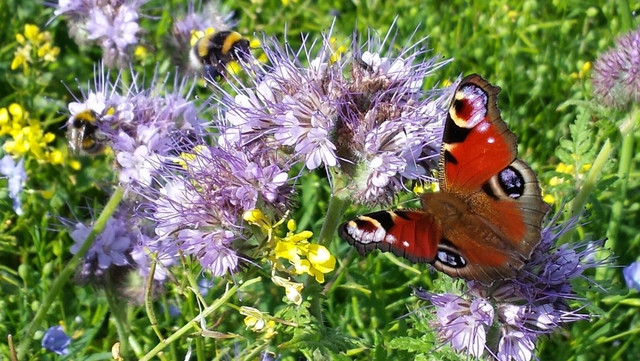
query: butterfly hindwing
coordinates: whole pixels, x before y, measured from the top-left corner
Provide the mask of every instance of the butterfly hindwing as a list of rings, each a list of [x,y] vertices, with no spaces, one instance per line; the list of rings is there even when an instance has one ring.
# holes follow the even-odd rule
[[[411,210],[398,210],[394,211],[380,211],[364,215],[342,224],[339,229],[339,235],[358,250],[361,255],[376,249],[393,252],[395,255],[406,258],[413,262],[419,263],[424,262],[432,262],[437,252],[437,245],[441,232],[432,215],[426,212]]]

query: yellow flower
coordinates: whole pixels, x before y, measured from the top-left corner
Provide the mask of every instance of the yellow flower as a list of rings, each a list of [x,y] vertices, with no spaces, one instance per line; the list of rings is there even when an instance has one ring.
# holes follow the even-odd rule
[[[51,44],[52,38],[49,32],[41,32],[38,26],[31,24],[25,24],[24,34],[16,34],[16,40],[20,45],[14,53],[14,57],[9,67],[13,70],[22,67],[25,74],[28,72],[30,64],[34,63],[34,59],[40,59],[45,63],[55,62],[60,52],[60,48]]]
[[[543,197],[543,201],[548,204],[554,204],[555,202],[555,197],[551,194],[545,194]]]
[[[568,165],[561,162],[556,167],[556,171],[560,173],[570,174],[570,175],[574,174],[574,166],[572,165]]]
[[[246,221],[259,227],[263,234],[267,235],[267,242],[266,249],[273,249],[267,256],[274,268],[292,274],[307,274],[315,277],[316,281],[320,282],[324,282],[324,274],[332,271],[335,267],[336,261],[325,246],[310,243],[309,240],[314,234],[309,231],[303,231],[296,233],[297,226],[295,220],[288,220],[287,225],[288,232],[284,237],[280,237],[274,230],[285,220],[283,219],[273,225],[271,223],[260,210],[255,209],[246,212],[243,216]],[[289,268],[282,264],[279,259],[287,259],[293,268]]]
[[[316,244],[310,244],[309,249],[308,258],[311,263],[312,267],[319,271],[319,272],[326,273],[333,271],[335,269],[336,259],[331,254],[328,249],[324,246]]]
[[[252,307],[242,306],[240,309],[240,314],[245,315],[244,322],[246,327],[251,329],[254,332],[265,332],[265,338],[271,338],[276,334],[275,329],[275,322],[267,315],[265,315],[257,309]]]
[[[25,28],[24,35],[26,39],[33,43],[38,43],[39,33],[39,27],[35,25],[31,24],[25,24]]]
[[[288,300],[297,305],[300,305],[302,302],[302,297],[301,292],[303,288],[303,283],[299,283],[290,281],[289,279],[285,279],[279,276],[273,275],[272,280],[275,284],[281,287],[285,288],[286,296]]]
[[[24,68],[24,72],[27,72],[29,63],[32,63],[31,54],[32,49],[30,45],[23,46],[25,47],[20,47],[15,51],[13,59],[10,66],[11,70],[15,70],[21,66]]]
[[[5,140],[3,146],[4,151],[16,157],[22,156],[29,154],[39,161],[46,162],[56,165],[63,164],[64,160],[62,152],[49,146],[55,139],[55,134],[50,132],[44,132],[39,120],[29,118],[29,114],[17,103],[13,103],[6,108],[0,108],[0,135],[9,135],[12,139]]]

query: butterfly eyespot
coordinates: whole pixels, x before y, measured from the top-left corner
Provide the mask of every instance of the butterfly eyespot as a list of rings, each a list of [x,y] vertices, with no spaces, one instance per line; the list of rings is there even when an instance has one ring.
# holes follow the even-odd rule
[[[439,262],[449,267],[454,268],[462,268],[466,266],[466,261],[463,257],[456,253],[448,249],[439,248],[436,257]]]
[[[498,179],[500,186],[505,193],[510,197],[514,199],[521,197],[524,193],[525,181],[521,173],[513,167],[509,166],[503,170],[499,173]]]

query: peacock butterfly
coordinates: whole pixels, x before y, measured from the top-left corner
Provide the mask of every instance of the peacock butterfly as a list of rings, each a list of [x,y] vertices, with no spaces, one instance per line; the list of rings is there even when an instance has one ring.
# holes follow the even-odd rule
[[[398,210],[380,211],[360,216],[339,226],[339,235],[363,254],[373,250],[390,251],[415,263],[427,262],[448,275],[488,283],[500,279],[512,278],[530,257],[534,247],[540,242],[542,222],[549,208],[543,201],[536,176],[527,163],[517,158],[517,138],[506,126],[497,107],[497,98],[500,88],[492,85],[475,73],[462,79],[455,92],[444,128],[439,167],[440,192],[422,194],[421,199],[423,210]]]

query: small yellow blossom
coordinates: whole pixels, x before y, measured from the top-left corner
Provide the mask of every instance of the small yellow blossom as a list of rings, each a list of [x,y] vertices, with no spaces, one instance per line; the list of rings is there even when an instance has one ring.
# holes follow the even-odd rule
[[[26,39],[33,43],[38,43],[38,41],[40,30],[38,26],[31,24],[25,24],[25,28],[24,35]]]
[[[4,141],[3,146],[3,150],[15,157],[20,157],[28,154],[42,162],[47,162],[56,165],[64,163],[64,158],[62,153],[56,149],[50,148],[49,144],[55,140],[55,134],[43,130],[39,120],[35,119],[30,119],[28,114],[18,103],[14,103],[5,108],[0,108],[0,136],[4,135],[8,135],[12,138]]]
[[[24,34],[16,34],[16,42],[21,45],[15,50],[13,59],[10,66],[12,70],[22,67],[25,74],[27,74],[30,68],[30,64],[34,64],[37,58],[44,64],[54,62],[60,53],[60,48],[52,45],[52,37],[49,31],[41,32],[38,26],[31,24],[25,24]]]
[[[147,48],[141,45],[137,45],[139,46],[136,46],[134,53],[135,58],[139,60],[144,60],[148,58],[149,54]]]
[[[276,269],[300,275],[305,273],[314,277],[320,283],[324,282],[324,274],[333,271],[336,261],[334,257],[325,246],[310,243],[309,240],[314,234],[309,231],[303,231],[295,233],[297,226],[294,220],[288,220],[287,225],[288,233],[283,237],[277,236],[277,233],[273,231],[282,223],[284,219],[273,225],[271,223],[260,210],[255,209],[244,213],[243,218],[249,223],[260,227],[262,231],[268,237],[266,249],[272,248],[272,250],[267,257]],[[278,259],[287,259],[293,268],[293,269],[285,267]]]
[[[304,286],[303,283],[299,283],[290,281],[289,279],[285,279],[279,276],[273,275],[272,280],[275,284],[281,287],[285,288],[286,296],[288,300],[297,305],[300,305],[302,302],[302,297],[301,293]]]
[[[561,162],[556,167],[556,172],[568,174],[570,174],[570,175],[574,173],[574,166],[572,165],[568,165]]]
[[[81,162],[76,159],[73,159],[69,161],[69,165],[71,169],[76,170],[76,171],[81,169]]]
[[[271,338],[276,334],[275,329],[275,321],[271,320],[269,316],[264,314],[260,311],[252,307],[242,306],[240,309],[240,314],[245,315],[244,322],[246,327],[251,329],[254,332],[265,332],[265,338]]]
[[[554,204],[555,202],[555,197],[551,194],[545,194],[543,197],[543,201],[548,204]]]

